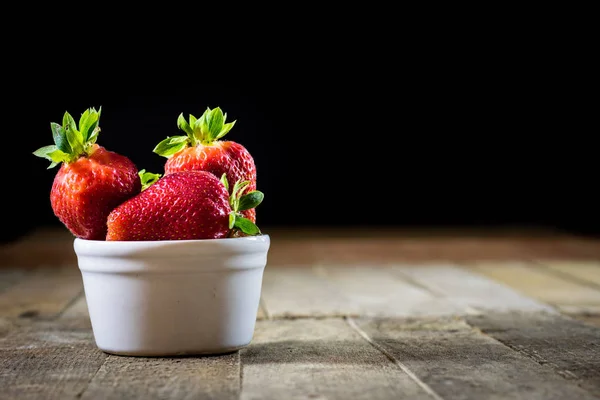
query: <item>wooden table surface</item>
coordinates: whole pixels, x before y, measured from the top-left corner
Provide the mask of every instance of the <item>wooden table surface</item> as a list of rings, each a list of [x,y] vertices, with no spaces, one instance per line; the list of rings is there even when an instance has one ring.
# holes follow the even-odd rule
[[[261,302],[254,338],[249,346],[233,354],[206,357],[140,358],[109,355],[96,348],[90,324],[81,279],[72,246],[72,236],[60,229],[44,228],[0,248],[0,399],[413,399],[600,399],[600,240],[550,232],[425,231],[348,229],[335,231],[264,229],[271,235],[272,243],[264,276]]]

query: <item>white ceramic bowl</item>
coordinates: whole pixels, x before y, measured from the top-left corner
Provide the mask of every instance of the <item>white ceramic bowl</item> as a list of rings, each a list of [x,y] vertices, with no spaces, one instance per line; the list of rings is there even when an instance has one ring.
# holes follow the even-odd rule
[[[228,353],[247,346],[252,341],[261,293],[263,272],[266,265],[270,239],[268,234],[250,237],[204,240],[116,242],[75,239],[74,248],[82,275],[86,299],[95,340],[98,347],[107,353],[136,356],[157,356]]]

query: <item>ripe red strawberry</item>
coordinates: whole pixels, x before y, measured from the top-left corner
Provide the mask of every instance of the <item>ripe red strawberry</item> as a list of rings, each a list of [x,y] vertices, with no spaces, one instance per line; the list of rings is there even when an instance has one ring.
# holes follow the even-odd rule
[[[227,114],[223,114],[221,108],[212,109],[208,108],[199,119],[189,114],[189,123],[182,114],[178,117],[177,126],[188,135],[168,137],[162,141],[155,147],[154,152],[167,158],[164,168],[166,174],[188,170],[201,170],[210,172],[219,178],[225,173],[229,182],[250,181],[245,192],[250,192],[256,189],[256,166],[253,158],[247,149],[237,142],[221,140],[234,126],[236,121],[226,123]],[[251,209],[243,212],[244,216],[256,223],[256,209]]]
[[[255,235],[260,233],[258,227],[251,221],[241,216],[241,211],[258,206],[263,198],[263,193],[255,191],[242,195],[249,182],[236,182],[230,196],[228,183],[224,175],[220,181],[213,173],[192,170],[175,172],[162,176],[154,183],[144,187],[141,193],[121,204],[110,213],[108,220],[107,241],[129,241],[215,239],[238,236],[240,231],[244,235]],[[142,177],[152,177],[157,175],[143,174]]]
[[[81,115],[78,125],[69,113],[65,112],[62,126],[56,123],[50,123],[55,144],[38,149],[33,154],[51,161],[49,169],[61,164],[54,179],[50,194],[51,206],[55,215],[69,230],[75,237],[92,240],[104,240],[107,232],[106,222],[109,213],[118,205],[141,191],[141,183],[136,166],[129,158],[106,149],[96,143],[100,129],[99,124],[101,109],[97,111],[93,108],[89,108]]]

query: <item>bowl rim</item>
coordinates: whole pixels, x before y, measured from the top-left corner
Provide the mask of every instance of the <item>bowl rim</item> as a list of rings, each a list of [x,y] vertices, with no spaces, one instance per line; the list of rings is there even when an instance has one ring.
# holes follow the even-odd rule
[[[200,239],[154,240],[121,240],[117,241],[83,239],[84,238],[74,237],[74,242],[90,244],[90,245],[107,246],[129,246],[138,244],[146,246],[153,244],[159,244],[163,245],[167,243],[179,244],[200,243],[207,243],[218,244],[238,242],[257,241],[259,242],[270,241],[270,234],[260,234],[258,235],[241,237],[210,239]]]
[[[235,238],[188,240],[130,241],[113,241],[91,240],[75,238],[73,244],[79,269],[85,272],[123,273],[152,272],[170,273],[212,271],[216,270],[213,265],[224,265],[217,270],[231,270],[264,268],[270,246],[270,236],[266,234],[254,236]]]
[[[269,249],[271,240],[269,234],[260,234],[262,235],[232,238],[185,240],[128,241],[109,241],[74,238],[73,247],[77,256],[116,257],[142,257],[146,254],[158,256],[164,253],[184,257],[191,254],[215,255],[224,254],[240,254],[266,251]]]

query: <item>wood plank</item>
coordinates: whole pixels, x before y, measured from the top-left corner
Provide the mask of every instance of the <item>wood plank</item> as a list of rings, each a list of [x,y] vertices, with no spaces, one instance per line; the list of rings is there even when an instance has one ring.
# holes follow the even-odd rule
[[[75,266],[65,267],[66,268],[48,269],[39,269],[23,280],[12,286],[0,294],[0,317],[51,318],[56,316],[84,289],[79,269]]]
[[[109,356],[98,372],[91,381],[87,389],[80,399],[142,399],[146,400],[159,399],[238,399],[240,387],[240,369],[239,352],[230,354],[210,357],[192,357],[156,358]]]
[[[572,315],[600,315],[600,305],[562,305],[557,307],[563,314]]]
[[[65,310],[61,313],[60,317],[61,319],[80,318],[89,319],[89,313],[85,296],[85,294],[82,290],[79,294]]]
[[[73,265],[77,262],[75,253],[73,247],[74,236],[64,227],[50,228],[41,227],[18,239],[17,241],[0,245],[0,257],[4,265],[32,268],[32,267],[49,268],[54,268],[58,266]]]
[[[299,319],[297,320],[275,320],[258,322],[253,342],[246,348],[240,351],[243,367],[243,381],[241,399],[245,400],[318,399],[340,400],[355,399],[370,399],[368,400],[409,398],[432,400],[432,396],[380,352],[364,340],[341,319]]]
[[[412,266],[400,265],[393,268],[403,276],[426,288],[451,302],[455,303],[467,312],[472,309],[481,313],[490,310],[499,311],[539,311],[554,312],[554,309],[546,304],[523,295],[509,287],[468,270],[452,265],[442,265]]]
[[[600,312],[599,314],[593,315],[584,314],[574,315],[570,316],[573,318],[581,321],[587,324],[594,325],[592,326],[600,327]]]
[[[276,267],[266,268],[263,277],[262,297],[266,311],[271,318],[292,317],[332,317],[355,314],[360,311],[353,307],[348,298],[341,293],[326,280],[316,274],[310,266],[288,267],[284,268]]]
[[[17,325],[15,324],[13,320],[0,317],[0,339],[5,337],[14,329],[16,329]]]
[[[85,389],[106,358],[106,354],[96,348],[90,328],[75,321],[70,324],[44,321],[27,324],[10,331],[8,335],[0,338],[0,397],[7,400],[46,399],[63,399],[77,398]]]
[[[306,238],[301,239],[295,238],[290,239],[287,235],[279,235],[276,233],[271,233],[271,244],[268,255],[268,263],[265,271],[271,268],[294,267],[301,267],[314,264],[316,260],[313,250],[314,243],[314,239]],[[264,232],[270,232],[268,230]]]
[[[263,283],[263,297],[266,308],[271,318],[294,317],[292,318],[309,317],[371,316],[406,316],[429,315],[446,315],[457,314],[463,312],[456,305],[425,290],[402,280],[389,268],[384,267],[346,266],[328,266],[288,268],[272,268],[265,272]]]
[[[463,230],[459,229],[366,229],[362,228],[356,229],[348,228],[344,232],[340,232],[324,237],[317,231],[311,232],[312,238],[299,238],[299,242],[303,244],[310,239],[313,243],[311,250],[317,263],[340,263],[351,264],[408,262],[413,263],[454,261],[452,262],[473,261],[482,261],[529,260],[533,259],[592,260],[598,261],[600,257],[600,242],[598,238],[586,240],[576,236],[560,233],[521,230],[511,233],[496,229]]]
[[[503,313],[468,317],[468,322],[482,331],[513,349],[541,364],[548,366],[568,380],[573,381],[600,397],[600,328],[595,327],[570,318],[558,315],[550,315],[542,313]]]
[[[26,275],[28,271],[26,269],[22,268],[15,267],[11,268],[7,267],[2,267],[4,268],[0,268],[0,293],[1,293],[21,280]]]
[[[328,286],[334,288],[348,300],[346,307],[354,313],[363,316],[388,316],[392,317],[449,315],[460,314],[464,312],[464,308],[428,290],[403,280],[391,266],[371,265],[323,265],[316,268],[316,272],[325,280],[329,282]]]
[[[598,399],[590,393],[560,377],[551,369],[537,363],[488,336],[470,328],[463,320],[404,321],[397,319],[361,319],[354,322],[359,329],[392,357],[402,363],[444,399],[478,400],[483,399],[516,399],[531,400]]]
[[[594,262],[590,261],[586,262],[578,261],[564,261],[540,260],[536,263],[538,263],[558,273],[567,278],[570,278],[585,284],[591,285],[593,287],[600,288],[600,261]]]
[[[529,263],[514,263],[480,263],[469,265],[469,268],[475,268],[475,271],[487,276],[499,282],[503,283],[524,294],[555,306],[569,306],[600,305],[600,290],[598,290],[566,280],[548,272],[545,268],[537,267]]]
[[[258,312],[257,313],[257,320],[269,319],[270,317],[266,308],[264,299],[261,294]]]

